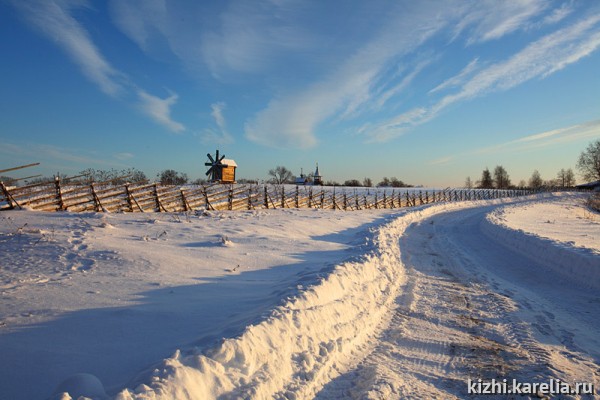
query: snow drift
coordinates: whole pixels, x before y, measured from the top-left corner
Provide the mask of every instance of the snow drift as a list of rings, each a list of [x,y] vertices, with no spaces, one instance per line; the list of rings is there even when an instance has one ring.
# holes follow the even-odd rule
[[[598,253],[593,249],[582,247],[576,247],[568,242],[562,242],[524,231],[520,229],[512,229],[504,223],[502,216],[504,209],[500,208],[488,214],[482,226],[482,231],[491,238],[525,256],[538,260],[565,278],[583,286],[600,289],[600,265],[598,259]]]
[[[345,365],[368,348],[369,340],[385,327],[400,288],[405,281],[405,271],[400,260],[399,238],[410,224],[441,212],[487,204],[500,204],[510,200],[500,199],[491,201],[450,203],[419,207],[408,212],[401,211],[398,218],[376,229],[374,233],[372,250],[361,259],[340,264],[317,284],[308,288],[275,309],[265,321],[247,328],[240,337],[225,340],[219,347],[198,354],[177,352],[154,370],[134,389],[126,389],[116,396],[116,400],[151,399],[174,399],[247,398],[261,399],[280,398],[309,398],[318,392],[324,384],[344,372]]]

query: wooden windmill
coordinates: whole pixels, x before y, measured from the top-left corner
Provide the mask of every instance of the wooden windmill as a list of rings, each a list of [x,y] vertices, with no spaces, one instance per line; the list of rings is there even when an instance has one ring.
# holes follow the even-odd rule
[[[210,167],[206,173],[207,176],[210,176],[210,182],[229,183],[235,183],[235,172],[237,165],[234,160],[229,159],[225,159],[225,155],[219,156],[219,150],[216,150],[216,154],[214,158],[209,154],[207,154],[209,161],[204,165]]]

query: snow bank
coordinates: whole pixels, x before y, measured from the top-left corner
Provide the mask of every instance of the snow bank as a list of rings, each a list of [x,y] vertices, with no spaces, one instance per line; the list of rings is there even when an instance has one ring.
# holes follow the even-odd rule
[[[119,400],[146,399],[175,399],[248,398],[262,399],[281,398],[311,398],[324,384],[342,373],[347,362],[365,351],[370,340],[385,326],[401,286],[405,281],[405,271],[400,260],[399,239],[409,225],[438,213],[457,209],[503,203],[505,199],[484,202],[450,203],[419,207],[407,213],[403,210],[398,218],[378,228],[374,233],[374,249],[360,260],[340,264],[317,284],[308,288],[273,311],[267,319],[257,325],[249,326],[240,337],[225,340],[219,347],[197,354],[184,354],[178,351],[133,389],[126,389],[115,397]]]
[[[571,242],[559,241],[544,237],[518,229],[513,229],[506,225],[503,207],[488,214],[481,228],[487,236],[530,258],[538,260],[562,276],[584,286],[600,289],[600,259],[597,252],[589,248],[573,246]]]
[[[317,285],[313,286],[274,310],[268,319],[259,324],[248,327],[240,337],[226,340],[217,348],[204,354],[182,355],[179,351],[153,372],[150,385],[140,385],[134,390],[124,390],[116,399],[183,399],[187,398],[202,399],[217,398],[221,396],[246,398],[300,397],[308,397],[336,374],[335,366],[349,357],[375,333],[375,328],[385,315],[403,278],[403,272],[394,266],[399,258],[397,222],[379,230],[376,236],[377,250],[360,261],[348,262],[338,266]]]

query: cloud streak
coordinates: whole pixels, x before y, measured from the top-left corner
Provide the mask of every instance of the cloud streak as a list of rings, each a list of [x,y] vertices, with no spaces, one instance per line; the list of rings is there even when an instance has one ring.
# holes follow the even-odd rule
[[[327,77],[304,90],[273,99],[268,106],[245,125],[246,137],[256,142],[270,146],[310,148],[317,143],[315,131],[318,125],[339,112],[342,119],[349,118],[358,113],[359,109],[372,101],[375,92],[391,83],[383,76],[392,66],[397,65],[398,59],[413,51],[444,27],[446,22],[432,19],[424,5],[416,5],[412,14],[405,14],[403,9],[395,10],[396,16],[389,19],[378,37],[367,43],[348,58]],[[391,97],[404,87],[401,82],[397,87],[389,90],[384,96]],[[421,67],[416,67],[417,74]]]
[[[228,132],[226,121],[223,112],[225,110],[226,106],[224,102],[219,102],[211,105],[211,115],[213,118],[217,129],[207,128],[202,131],[202,141],[205,143],[215,143],[221,145],[234,143],[233,136]]]
[[[539,0],[526,0],[519,2],[478,2],[468,3],[460,2],[436,3],[437,13],[432,17],[431,4],[424,2],[407,7],[391,8],[379,34],[346,59],[333,73],[303,90],[275,97],[267,106],[246,123],[246,138],[263,144],[284,147],[312,147],[318,142],[316,133],[319,126],[332,117],[337,121],[354,119],[368,110],[372,120],[391,100],[400,98],[425,68],[439,60],[441,53],[428,54],[428,59],[403,70],[402,74],[395,76],[388,72],[406,63],[406,58],[415,56],[416,51],[427,54],[427,43],[449,32],[453,32],[453,40],[464,34],[467,45],[495,40],[530,25],[532,20],[546,9],[546,3]],[[502,85],[508,86],[509,71],[495,82],[485,83],[485,77],[495,72],[487,67],[486,72],[476,73],[481,64],[476,57],[455,77],[445,81],[434,88],[431,94],[458,87],[459,92],[445,97],[433,106],[421,106],[378,123],[369,122],[356,130],[365,134],[368,142],[382,142],[390,140],[408,131],[411,127],[429,121],[448,105],[479,95]],[[503,71],[496,71],[499,76]]]
[[[29,24],[56,43],[80,68],[82,72],[88,79],[96,84],[105,93],[114,97],[123,92],[123,82],[127,77],[112,66],[93,43],[88,33],[70,14],[72,10],[89,7],[89,2],[81,0],[57,0],[53,1],[41,0],[22,1],[13,0],[12,4],[18,9]]]
[[[15,155],[21,158],[26,157],[32,160],[42,161],[45,168],[49,166],[45,163],[55,164],[58,162],[65,162],[73,164],[68,166],[62,166],[60,167],[72,169],[74,164],[78,167],[83,165],[86,166],[118,167],[129,167],[128,165],[98,157],[86,150],[62,147],[50,144],[38,143],[28,143],[20,145],[11,143],[4,143],[0,148],[0,153],[3,153],[10,157]]]
[[[141,111],[156,122],[162,125],[172,132],[179,133],[183,132],[185,129],[184,125],[171,119],[171,108],[177,101],[178,97],[176,94],[172,94],[168,97],[164,99],[151,95],[140,89],[138,92],[139,102],[138,104]]]
[[[428,122],[450,105],[468,100],[494,92],[505,91],[532,79],[537,78],[543,79],[592,53],[600,47],[600,15],[593,15],[585,18],[572,25],[545,36],[529,45],[505,61],[487,66],[462,84],[456,93],[447,95],[430,107],[416,109],[406,112],[370,128],[366,133],[369,142],[383,142],[399,136],[406,132],[410,128]],[[441,84],[448,86],[447,81]],[[469,69],[469,64],[463,71]]]
[[[25,1],[13,0],[12,4],[30,25],[51,40],[68,55],[71,60],[80,67],[82,73],[104,93],[115,98],[125,98],[133,93],[137,93],[140,109],[153,120],[173,132],[182,132],[185,128],[181,123],[173,121],[170,116],[170,109],[176,102],[178,96],[174,94],[164,100],[151,95],[137,87],[126,74],[113,67],[93,42],[87,30],[71,15],[75,10],[91,8],[90,3],[85,0],[31,0]]]
[[[594,120],[566,127],[555,129],[522,137],[517,139],[491,146],[483,147],[470,151],[443,157],[430,161],[428,165],[444,165],[449,164],[455,160],[459,160],[476,155],[485,155],[501,153],[513,153],[529,151],[578,141],[600,137],[600,120]]]

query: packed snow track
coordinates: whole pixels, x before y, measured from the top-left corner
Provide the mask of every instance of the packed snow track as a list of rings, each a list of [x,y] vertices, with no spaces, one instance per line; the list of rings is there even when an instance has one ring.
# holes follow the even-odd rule
[[[540,238],[490,223],[489,215],[504,207],[495,205],[441,213],[408,226],[400,241],[401,260],[407,272],[406,282],[400,290],[391,322],[375,342],[371,353],[356,366],[324,387],[317,397],[322,399],[345,398],[393,399],[398,398],[463,398],[477,393],[468,393],[468,381],[515,380],[522,383],[549,382],[554,379],[573,385],[578,382],[593,383],[597,395],[600,372],[600,278],[600,256],[596,251],[565,246]],[[527,248],[510,246],[516,242],[527,244]],[[544,256],[547,252],[555,256],[551,260]]]

